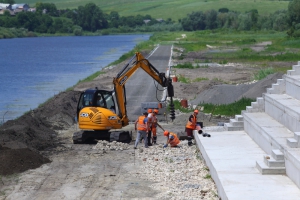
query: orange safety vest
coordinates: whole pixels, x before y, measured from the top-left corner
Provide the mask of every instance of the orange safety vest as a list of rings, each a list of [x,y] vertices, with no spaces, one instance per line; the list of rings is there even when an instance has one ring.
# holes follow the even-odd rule
[[[192,122],[188,120],[187,125],[186,123],[186,128],[193,129],[193,130],[197,128],[196,127],[197,117],[194,115],[193,114]]]
[[[152,115],[152,121],[151,119],[152,123],[152,128],[156,128],[157,126],[157,117]]]
[[[177,136],[177,134],[170,132],[169,134],[173,136],[175,138],[171,140],[170,138],[169,143],[171,146],[171,147],[178,146],[176,145],[180,143],[180,141]]]
[[[146,126],[146,124],[144,122],[145,116],[143,116],[145,115],[141,116],[138,118],[137,129],[143,131],[147,131]]]

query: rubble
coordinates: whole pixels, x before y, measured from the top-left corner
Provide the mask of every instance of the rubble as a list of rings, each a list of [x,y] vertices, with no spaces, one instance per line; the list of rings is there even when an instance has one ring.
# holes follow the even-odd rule
[[[103,140],[99,140],[95,146],[92,148],[95,150],[100,150],[107,151],[112,150],[121,151],[129,149],[130,146],[126,143],[116,142],[117,141],[110,142]]]
[[[219,199],[217,192],[217,189],[207,167],[202,159],[200,151],[197,149],[196,145],[190,146],[187,145],[187,140],[180,142],[180,148],[170,148],[172,147],[162,148],[162,145],[157,145],[146,148],[140,147],[140,149],[144,149],[144,151],[136,151],[135,154],[136,158],[142,161],[140,164],[140,168],[143,172],[143,177],[154,182],[150,187],[160,192],[154,197],[157,199],[210,199],[215,200]],[[141,174],[134,173],[132,175],[137,177]]]

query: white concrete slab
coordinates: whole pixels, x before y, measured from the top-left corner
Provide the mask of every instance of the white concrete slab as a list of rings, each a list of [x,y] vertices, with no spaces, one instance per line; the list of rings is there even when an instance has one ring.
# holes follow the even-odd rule
[[[228,199],[231,200],[292,200],[300,199],[300,190],[294,183],[294,182],[285,175],[261,175],[256,167],[256,160],[263,161],[265,153],[244,131],[226,131],[222,132],[208,132],[212,136],[209,138],[199,135],[195,135],[196,142],[210,170],[210,172],[217,186],[219,195],[224,200]]]

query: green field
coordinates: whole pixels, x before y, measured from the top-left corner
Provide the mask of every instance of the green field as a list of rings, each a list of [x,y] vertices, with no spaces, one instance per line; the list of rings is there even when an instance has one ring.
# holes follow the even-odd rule
[[[230,10],[234,11],[243,12],[248,11],[252,9],[257,9],[260,15],[274,13],[276,10],[287,9],[289,1],[250,0],[183,0],[114,0],[28,0],[25,2],[34,8],[36,2],[50,3],[54,3],[58,9],[73,8],[92,2],[101,8],[104,12],[109,13],[112,11],[116,11],[122,16],[128,16],[132,15],[134,16],[138,14],[144,15],[148,14],[155,18],[161,18],[165,19],[170,18],[176,21],[187,16],[190,13],[194,11],[204,11],[213,9],[217,10],[224,7]],[[16,3],[24,3],[24,0],[16,0]]]

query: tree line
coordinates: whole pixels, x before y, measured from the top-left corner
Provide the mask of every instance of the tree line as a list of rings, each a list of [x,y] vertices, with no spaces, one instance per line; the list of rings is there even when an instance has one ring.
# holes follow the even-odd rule
[[[119,29],[125,32],[134,32],[136,27],[139,27],[145,25],[144,19],[148,21],[147,25],[150,26],[157,24],[168,24],[172,23],[170,18],[165,22],[160,22],[148,15],[126,16],[120,16],[118,12],[113,11],[109,14],[104,13],[100,8],[93,3],[89,3],[84,6],[80,6],[76,9],[58,10],[54,3],[42,3],[40,2],[35,4],[36,12],[21,12],[16,14],[16,16],[11,16],[8,11],[4,12],[4,16],[0,16],[0,26],[8,28],[24,28],[30,31],[40,33],[48,33],[52,34],[59,33],[73,33],[76,35],[81,35],[83,31],[95,32],[107,29]]]
[[[188,31],[220,29],[224,28],[228,29],[239,30],[268,30],[283,31],[287,31],[288,36],[295,37],[300,37],[300,0],[294,0],[289,3],[287,10],[279,10],[267,16],[265,15],[259,15],[258,11],[254,9],[244,13],[240,13],[232,11],[226,8],[222,8],[217,11],[215,10],[209,10],[204,12],[200,11],[191,13],[185,18],[181,20],[183,30]]]
[[[36,12],[21,12],[16,14],[16,16],[11,16],[9,12],[5,12],[3,16],[0,16],[0,27],[13,28],[24,28],[31,32],[56,34],[57,33],[72,33],[76,35],[82,35],[84,31],[93,32],[109,33],[114,32],[137,32],[172,31],[179,31],[181,30],[188,31],[222,29],[245,30],[264,30],[287,31],[287,34],[292,37],[300,37],[300,0],[294,0],[290,2],[287,10],[280,10],[268,15],[260,15],[256,9],[243,13],[232,11],[226,8],[222,8],[217,11],[213,10],[193,12],[177,22],[175,22],[170,18],[163,21],[159,21],[153,18],[149,15],[126,16],[120,16],[118,12],[114,11],[108,14],[104,13],[100,8],[93,3],[89,3],[84,6],[79,6],[75,9],[58,10],[54,3],[35,3]],[[15,2],[12,0],[0,0],[5,3],[10,2]]]

